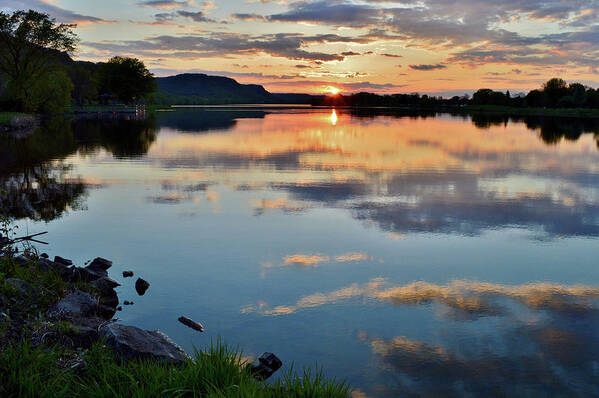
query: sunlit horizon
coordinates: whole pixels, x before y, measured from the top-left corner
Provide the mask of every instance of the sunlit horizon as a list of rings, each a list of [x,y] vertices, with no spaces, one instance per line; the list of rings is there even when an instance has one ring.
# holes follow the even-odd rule
[[[400,0],[387,0],[383,2],[339,0],[332,1],[312,0],[299,2],[234,0],[134,1],[107,0],[100,3],[87,0],[5,0],[0,10],[33,9],[48,13],[59,21],[77,24],[76,32],[81,38],[76,60],[105,61],[113,55],[133,56],[142,59],[157,77],[187,72],[227,76],[244,83],[262,84],[270,92],[323,93],[323,88],[335,88],[328,93],[352,93],[363,91],[382,93],[407,93],[416,92],[447,96],[469,94],[481,87],[514,92],[527,92],[554,76],[595,87],[599,86],[596,67],[599,50],[599,5],[594,2],[562,2],[535,0],[523,3],[517,2],[467,0],[459,3],[436,0],[423,0],[417,5]]]

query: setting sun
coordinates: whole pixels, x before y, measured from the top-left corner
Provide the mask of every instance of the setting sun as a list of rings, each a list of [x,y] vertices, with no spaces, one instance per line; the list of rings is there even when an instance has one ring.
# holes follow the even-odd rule
[[[332,95],[336,95],[340,93],[340,89],[336,87],[332,86],[327,86],[324,91]]]

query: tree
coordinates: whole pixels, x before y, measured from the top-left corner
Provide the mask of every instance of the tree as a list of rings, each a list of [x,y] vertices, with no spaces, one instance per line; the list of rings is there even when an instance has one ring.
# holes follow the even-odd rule
[[[100,90],[101,94],[113,95],[123,102],[128,103],[140,101],[147,98],[152,95],[155,90],[155,80],[153,75],[145,66],[143,62],[138,59],[117,56],[112,58],[106,63],[101,66],[100,73]]]
[[[501,92],[490,90],[492,89],[481,89],[474,93],[472,98],[473,104],[478,105],[508,105],[508,100],[505,94]]]
[[[73,98],[78,105],[83,105],[87,103],[90,103],[97,98],[98,92],[94,74],[80,63],[78,63],[68,69],[69,76],[74,86],[73,92],[72,94]]]
[[[61,52],[72,53],[78,40],[72,29],[76,26],[69,24],[58,24],[46,14],[31,10],[27,11],[17,11],[11,14],[0,12],[0,74],[7,77],[7,90],[19,103],[22,110],[36,110],[33,95],[36,85],[57,66],[56,60]]]
[[[54,70],[44,75],[32,88],[32,101],[31,103],[36,110],[43,113],[63,113],[70,102],[73,89],[73,84],[64,70]]]
[[[579,83],[574,83],[569,85],[568,90],[573,100],[574,106],[581,107],[585,105],[587,97],[586,90],[585,86]]]
[[[545,95],[542,91],[538,90],[532,90],[527,94],[525,98],[525,102],[526,106],[531,107],[542,107],[545,105],[546,101]]]
[[[545,95],[550,106],[556,106],[561,98],[568,95],[568,87],[566,81],[560,78],[552,78],[543,85],[543,91]]]
[[[599,90],[596,90],[592,88],[588,88],[586,92],[586,105],[592,108],[599,108]]]

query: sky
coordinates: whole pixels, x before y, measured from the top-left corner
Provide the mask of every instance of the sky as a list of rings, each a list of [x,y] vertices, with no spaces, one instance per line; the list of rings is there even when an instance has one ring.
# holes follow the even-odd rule
[[[339,90],[344,93],[367,91],[381,93],[426,93],[445,96],[471,93],[479,88],[508,89],[513,93],[525,92],[556,76],[597,88],[599,83],[599,0],[214,0],[1,0],[0,10],[33,9],[47,13],[60,22],[75,23],[80,42],[74,59],[104,61],[115,55],[132,56],[142,59],[157,77],[186,72],[195,72],[232,77],[242,83],[262,84],[271,92],[324,93]]]

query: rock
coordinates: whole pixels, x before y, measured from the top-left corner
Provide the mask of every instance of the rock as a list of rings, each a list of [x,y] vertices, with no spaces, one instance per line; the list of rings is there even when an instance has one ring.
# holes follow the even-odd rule
[[[14,259],[17,264],[22,266],[27,265],[30,261],[29,259],[22,255],[15,257]]]
[[[60,273],[63,278],[67,279],[71,279],[73,271],[73,269],[61,263],[54,262],[45,258],[40,258],[38,262],[38,268],[43,271],[56,271]]]
[[[127,306],[129,305],[133,305],[135,303],[130,301],[125,300],[123,304]]]
[[[150,286],[150,284],[148,282],[141,278],[138,278],[135,284],[135,288],[137,292],[142,297]]]
[[[108,277],[103,277],[91,282],[90,284],[95,287],[98,291],[102,292],[110,290],[112,290],[117,287],[121,285],[113,279]]]
[[[31,293],[32,289],[32,288],[29,283],[17,278],[10,278],[5,280],[5,283],[10,286],[21,296],[23,296]]]
[[[68,266],[74,265],[73,264],[73,262],[71,260],[63,258],[59,256],[55,256],[54,261],[56,263],[62,264]]]
[[[117,293],[112,289],[113,290],[108,290],[102,293],[102,294],[99,300],[99,303],[106,306],[110,307],[114,310],[118,305],[119,303],[119,299]]]
[[[0,312],[0,319],[4,321],[9,321],[10,319],[10,317],[4,312]]]
[[[96,268],[101,269],[105,271],[109,269],[112,265],[113,263],[110,261],[100,257],[97,257],[89,264],[87,268]]]
[[[115,309],[118,311],[122,311],[123,307],[122,309],[122,306],[119,306]]]
[[[123,273],[122,273],[124,278],[132,277],[134,276],[134,272],[132,271],[123,271]]]
[[[97,314],[104,319],[108,320],[113,318],[116,313],[116,308],[111,306],[105,305],[100,304],[97,309]]]
[[[22,116],[15,116],[11,119],[9,123],[11,128],[14,130],[21,130],[35,127],[37,120],[37,118],[28,115],[24,115]]]
[[[265,380],[272,376],[282,365],[282,361],[272,353],[266,352],[258,359],[260,364],[252,366],[251,370],[254,375],[254,377],[260,380]]]
[[[179,322],[197,331],[204,332],[204,327],[200,323],[196,322],[189,318],[182,316],[178,318]]]
[[[75,281],[90,282],[94,281],[103,277],[107,277],[109,275],[106,271],[99,269],[93,269],[86,268],[74,267],[73,272],[73,280]]]
[[[158,331],[148,331],[140,329],[136,327],[111,323],[101,327],[99,334],[100,338],[104,338],[107,345],[112,348],[119,358],[123,360],[137,359],[138,358],[153,359],[169,363],[178,364],[183,363],[188,357],[185,352],[165,335]]]
[[[42,253],[40,256],[41,258],[48,259],[49,257],[50,256],[46,253]]]
[[[95,314],[98,307],[98,300],[88,293],[79,290],[72,293],[58,302],[49,312],[49,316],[63,318],[61,317],[82,318]]]
[[[38,262],[38,268],[43,271],[48,271],[53,270],[56,266],[56,264],[50,260],[46,258],[40,258]]]
[[[88,348],[94,344],[99,339],[99,328],[107,322],[103,319],[95,317],[89,317],[87,318],[78,318],[73,320],[70,329],[65,333],[73,342],[74,346]]]

